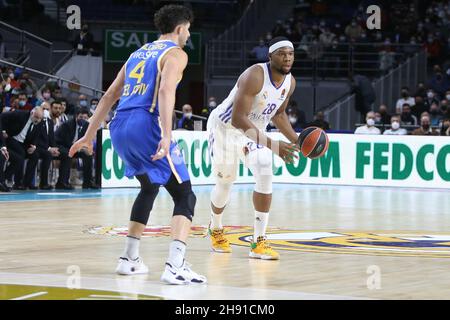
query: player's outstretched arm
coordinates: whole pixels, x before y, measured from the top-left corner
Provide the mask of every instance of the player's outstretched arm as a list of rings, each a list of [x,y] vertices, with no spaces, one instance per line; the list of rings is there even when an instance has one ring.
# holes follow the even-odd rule
[[[161,121],[162,133],[162,138],[159,144],[156,155],[152,155],[152,160],[155,161],[166,156],[169,151],[172,134],[172,117],[175,104],[176,90],[178,82],[182,77],[184,69],[185,69],[188,61],[188,56],[183,50],[175,49],[167,53],[166,57],[164,57],[162,62],[161,79],[158,94],[158,98],[159,112]]]
[[[290,78],[292,79],[291,84],[290,91],[287,98],[277,112],[276,115],[272,119],[273,124],[274,122],[275,127],[279,129],[282,134],[292,143],[296,143],[298,138],[297,134],[290,123],[287,115],[285,111],[289,103],[290,98],[294,92],[296,84],[296,80],[292,77]]]
[[[89,120],[89,125],[85,135],[81,139],[74,143],[69,151],[69,156],[71,157],[83,148],[87,149],[90,154],[92,151],[92,141],[96,138],[96,133],[101,124],[104,120],[114,104],[121,97],[125,79],[125,64],[118,74],[114,81],[100,100],[98,105],[93,116]]]

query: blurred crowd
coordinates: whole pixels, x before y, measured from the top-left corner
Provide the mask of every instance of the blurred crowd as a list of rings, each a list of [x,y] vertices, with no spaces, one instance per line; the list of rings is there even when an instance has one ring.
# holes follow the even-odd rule
[[[349,52],[349,46],[353,47],[355,60],[361,61],[354,67],[363,70],[369,68],[378,68],[383,71],[388,70],[402,59],[412,54],[422,47],[427,49],[430,65],[444,63],[450,54],[450,1],[430,1],[429,6],[423,11],[412,2],[399,0],[387,1],[361,1],[361,5],[356,9],[344,10],[345,4],[338,2],[333,3],[319,0],[298,0],[297,5],[291,16],[284,20],[278,20],[272,30],[267,32],[259,38],[259,44],[252,49],[250,53],[252,63],[267,61],[268,48],[267,44],[272,38],[283,35],[296,44],[296,56],[300,59],[327,59],[328,65],[323,67],[330,71],[345,67],[346,60],[341,54]],[[366,12],[366,7],[375,4],[380,4],[382,8],[381,30],[368,30],[366,24],[369,16]]]
[[[84,189],[95,189],[99,187],[94,180],[94,162],[95,154],[89,154],[86,149],[79,151],[73,159],[68,157],[68,152],[72,144],[79,138],[83,136],[87,128],[89,118],[95,110],[99,101],[96,97],[89,100],[85,94],[78,94],[73,104],[63,96],[62,89],[54,82],[50,82],[40,88],[35,83],[28,72],[19,68],[1,67],[0,73],[0,191],[35,189],[50,190],[54,188],[66,190],[74,189],[73,184],[81,184]],[[102,126],[105,126],[111,119],[110,115]],[[82,179],[78,178],[78,172],[82,172]],[[35,173],[39,166],[39,176]],[[56,183],[52,184],[53,179]]]

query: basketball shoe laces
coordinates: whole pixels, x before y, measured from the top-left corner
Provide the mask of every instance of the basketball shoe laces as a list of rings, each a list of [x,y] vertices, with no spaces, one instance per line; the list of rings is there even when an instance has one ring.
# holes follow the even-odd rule
[[[212,229],[212,234],[218,244],[223,244],[227,242],[228,241],[224,235],[224,229],[214,229],[213,231]]]

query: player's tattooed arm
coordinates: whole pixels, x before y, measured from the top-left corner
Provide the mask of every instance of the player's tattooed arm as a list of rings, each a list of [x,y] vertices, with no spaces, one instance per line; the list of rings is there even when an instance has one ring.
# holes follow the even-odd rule
[[[238,81],[238,89],[235,97],[231,122],[234,127],[243,131],[245,135],[254,141],[258,144],[271,148],[272,144],[272,140],[269,138],[250,121],[248,117],[256,95],[260,92],[263,86],[264,78],[264,74],[263,70],[260,66],[254,65],[246,70],[241,76]]]
[[[295,89],[296,85],[296,81],[294,77],[291,77],[291,84],[289,93],[287,98],[278,110],[274,117],[273,116],[272,121],[276,127],[291,143],[296,143],[298,138],[297,134],[290,123],[288,117],[286,113],[286,109],[289,104],[290,97],[291,97]]]

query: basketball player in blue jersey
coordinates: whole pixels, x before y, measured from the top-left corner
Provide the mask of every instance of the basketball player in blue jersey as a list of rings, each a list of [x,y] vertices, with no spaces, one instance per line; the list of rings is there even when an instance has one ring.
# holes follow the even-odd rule
[[[231,252],[230,244],[224,235],[224,229],[222,225],[222,214],[228,201],[232,185],[236,178],[236,173],[240,160],[250,169],[255,179],[255,187],[253,195],[253,201],[255,212],[253,241],[251,245],[249,256],[253,258],[269,260],[279,260],[279,255],[268,243],[265,235],[268,222],[272,195],[272,153],[275,153],[288,163],[293,161],[299,149],[296,143],[298,138],[289,121],[285,111],[291,96],[295,90],[296,82],[290,72],[294,59],[294,46],[287,38],[278,37],[271,40],[269,51],[269,62],[256,64],[247,69],[240,77],[227,98],[210,115],[207,125],[209,133],[209,143],[212,165],[216,183],[211,193],[211,219],[209,229],[213,251],[225,253]],[[271,120],[279,130],[290,142],[273,141],[265,135],[266,128]]]
[[[168,5],[161,8],[155,15],[155,24],[162,34],[158,40],[147,44],[132,53],[114,81],[100,101],[85,136],[73,145],[70,151],[71,156],[83,147],[92,150],[91,142],[95,137],[98,128],[116,101],[120,98],[115,116],[110,125],[111,138],[115,150],[124,162],[126,170],[125,174],[129,177],[135,176],[140,183],[141,189],[132,208],[128,235],[126,239],[126,247],[119,261],[116,272],[122,275],[130,275],[147,273],[148,269],[139,256],[139,248],[140,238],[147,224],[152,207],[161,185],[165,187],[172,197],[175,205],[171,225],[171,235],[173,240],[170,245],[169,254],[161,280],[170,284],[201,284],[207,281],[205,277],[192,271],[185,260],[186,243],[190,230],[196,199],[192,189],[189,175],[181,153],[176,144],[172,139],[172,114],[174,109],[176,89],[188,61],[187,54],[182,50],[190,35],[189,30],[193,17],[192,11],[184,6]]]

